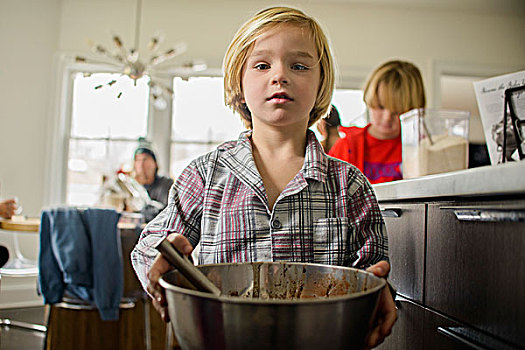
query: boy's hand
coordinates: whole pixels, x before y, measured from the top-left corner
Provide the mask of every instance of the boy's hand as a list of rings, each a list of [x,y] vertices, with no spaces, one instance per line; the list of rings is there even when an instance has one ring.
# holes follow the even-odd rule
[[[173,268],[167,260],[163,258],[160,253],[155,259],[148,273],[148,283],[147,290],[153,298],[152,303],[155,308],[159,313],[165,322],[169,322],[169,318],[165,293],[165,291],[158,282],[161,276]],[[169,235],[167,238],[177,249],[187,255],[188,255],[192,252],[193,248],[187,239],[182,235],[174,233]]]
[[[387,336],[391,333],[393,326],[397,319],[397,313],[394,300],[390,292],[389,288],[384,288],[380,296],[375,323],[374,321],[375,327],[367,338],[365,349],[370,349],[382,343]],[[386,278],[390,270],[390,264],[386,261],[380,261],[380,262],[366,269],[367,271],[372,273],[377,276]]]

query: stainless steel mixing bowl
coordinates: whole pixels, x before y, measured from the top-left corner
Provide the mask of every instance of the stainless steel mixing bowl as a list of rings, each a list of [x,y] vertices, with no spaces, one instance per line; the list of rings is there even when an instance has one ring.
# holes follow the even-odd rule
[[[174,270],[162,276],[160,283],[166,290],[169,314],[174,331],[181,346],[184,350],[203,349],[324,349],[360,349],[370,329],[375,314],[380,293],[386,284],[385,280],[359,269],[324,265],[280,262],[264,262],[203,265],[198,267],[222,292],[221,296],[196,291],[178,270]]]

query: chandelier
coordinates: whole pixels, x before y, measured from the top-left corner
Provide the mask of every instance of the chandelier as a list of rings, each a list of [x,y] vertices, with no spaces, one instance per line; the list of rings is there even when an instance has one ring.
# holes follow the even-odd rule
[[[171,66],[165,64],[186,51],[186,45],[182,42],[163,52],[159,49],[165,36],[158,34],[154,35],[150,40],[147,47],[147,53],[142,54],[138,52],[140,33],[140,23],[142,7],[142,0],[137,0],[137,4],[134,47],[129,49],[125,47],[120,37],[116,34],[112,34],[112,41],[115,47],[111,50],[102,45],[89,41],[90,49],[97,57],[92,57],[76,56],[74,61],[82,63],[100,63],[111,66],[115,71],[132,79],[136,85],[137,80],[145,76],[149,76],[150,95],[154,106],[158,109],[165,109],[167,106],[166,98],[172,96],[173,92],[172,88],[160,82],[158,78],[162,73],[166,74],[171,69],[176,68],[191,72],[200,71],[207,69],[206,63],[201,60],[192,60],[181,65]],[[107,86],[112,87],[117,81],[112,79],[105,84],[96,86],[93,88],[97,90]],[[121,98],[122,92],[118,91],[117,98]]]

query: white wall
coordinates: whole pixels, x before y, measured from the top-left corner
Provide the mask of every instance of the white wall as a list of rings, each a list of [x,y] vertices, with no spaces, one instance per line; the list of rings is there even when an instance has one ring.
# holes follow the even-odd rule
[[[0,149],[2,161],[0,165],[0,196],[17,194],[23,207],[28,214],[37,215],[42,204],[44,163],[47,133],[48,105],[50,98],[50,85],[52,66],[52,57],[57,48],[59,31],[60,5],[59,0],[25,0],[21,1],[11,0],[0,0]]]
[[[361,1],[357,0],[337,1],[306,0],[302,1],[288,1],[289,5],[298,7],[317,18],[327,30],[341,75],[339,82],[343,85],[359,85],[372,68],[388,58],[403,58],[415,62],[423,72],[430,106],[435,105],[434,73],[437,66],[476,72],[487,68],[487,75],[525,69],[525,2],[513,0],[493,0],[458,2],[471,6],[470,10],[457,6],[451,9],[437,5],[440,1],[400,1],[406,5],[394,6],[395,1]],[[88,38],[110,46],[110,31],[120,34],[127,47],[133,46],[136,4],[134,0],[0,0],[0,195],[17,194],[27,215],[38,216],[44,203],[44,178],[47,155],[54,150],[48,148],[48,129],[51,125],[50,105],[53,98],[53,55],[57,52],[84,53],[88,51]],[[155,31],[160,30],[166,34],[165,49],[172,43],[184,40],[188,45],[188,51],[177,59],[180,64],[193,58],[203,58],[212,67],[219,67],[227,44],[240,24],[257,10],[278,3],[274,1],[249,0],[227,1],[203,0],[144,0],[141,25],[141,45],[143,50],[148,40]],[[415,7],[414,3],[429,5]],[[444,1],[452,5],[456,1]],[[485,4],[480,7],[471,4]]]
[[[45,184],[43,178],[45,163],[48,111],[52,65],[52,57],[57,48],[59,29],[60,2],[56,0],[25,0],[21,1],[11,0],[0,0],[0,180],[0,196],[17,195],[26,213],[33,216],[39,214],[42,203]],[[0,288],[0,307],[11,307],[41,303],[36,293],[36,278],[13,278],[3,277]],[[19,240],[26,255],[35,259],[38,251],[38,235],[25,233]],[[0,242],[13,249],[13,236],[9,233],[0,230]]]

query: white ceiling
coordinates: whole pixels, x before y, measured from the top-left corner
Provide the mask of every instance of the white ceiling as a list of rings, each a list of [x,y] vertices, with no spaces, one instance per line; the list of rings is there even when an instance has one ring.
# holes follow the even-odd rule
[[[523,0],[310,0],[310,2],[318,2],[349,3],[358,3],[381,4],[399,6],[427,6],[444,7],[448,8],[453,7],[461,7],[463,6],[471,8],[481,7],[481,8],[505,6],[519,6],[523,7]]]
[[[525,0],[287,0],[283,1],[273,0],[230,0],[228,1],[256,2],[261,5],[276,5],[277,3],[302,4],[357,4],[382,5],[392,7],[427,8],[433,8],[437,10],[451,10],[496,13],[513,13],[517,15],[525,14]],[[109,0],[61,0],[64,2],[105,2]],[[156,2],[169,1],[173,0],[142,0],[143,4]],[[135,4],[140,0],[110,0]],[[194,0],[198,3],[212,2],[217,2],[217,0]]]
[[[438,10],[479,12],[494,13],[504,13],[525,14],[525,0],[289,0],[285,2],[292,4],[318,3],[327,4],[358,4],[381,5],[392,7],[431,8]],[[262,4],[266,3],[275,5],[275,1],[269,0],[257,1]],[[197,0],[200,1],[217,1],[215,0]],[[236,0],[245,2],[246,0]]]

